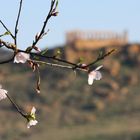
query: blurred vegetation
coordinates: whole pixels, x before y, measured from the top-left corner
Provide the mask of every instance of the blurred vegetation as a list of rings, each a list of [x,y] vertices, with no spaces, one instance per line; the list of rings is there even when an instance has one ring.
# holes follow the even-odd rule
[[[36,76],[29,67],[22,64],[12,64],[14,63],[0,65],[0,83],[16,101],[25,111],[29,111],[33,105],[37,107],[37,119],[39,122],[37,126],[31,128],[30,130],[26,128],[26,121],[14,109],[7,99],[0,102],[0,140],[28,140],[26,139],[35,140],[41,139],[56,140],[123,140],[140,140],[140,93],[139,95],[140,87],[140,71],[139,73],[140,65],[140,46],[129,45],[117,50],[116,53],[102,61],[104,66],[104,67],[101,71],[103,75],[103,79],[100,81],[96,81],[91,87],[87,83],[87,74],[81,72],[77,72],[77,76],[70,70],[63,69],[46,66],[41,67],[41,94],[36,94],[35,90],[36,80]],[[4,50],[0,50],[0,60],[10,54]],[[56,50],[52,50],[50,53],[52,54]],[[63,52],[64,48],[62,48]]]

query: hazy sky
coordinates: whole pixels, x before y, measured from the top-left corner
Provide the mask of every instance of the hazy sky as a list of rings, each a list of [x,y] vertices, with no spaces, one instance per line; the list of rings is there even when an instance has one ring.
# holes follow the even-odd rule
[[[44,47],[48,46],[49,47],[65,43],[65,32],[71,30],[75,29],[88,30],[107,30],[116,31],[120,32],[124,30],[128,30],[129,36],[129,40],[132,42],[140,42],[140,0],[59,0],[59,16],[52,18],[47,27],[51,30],[46,37],[39,43],[39,46]],[[35,34],[40,31],[44,20],[48,12],[51,0],[23,0],[23,6],[19,29],[19,34],[18,43],[20,48],[25,48],[31,44],[33,40]],[[20,0],[1,0],[0,17],[1,20],[13,31],[19,3]],[[0,25],[0,34],[4,31]]]

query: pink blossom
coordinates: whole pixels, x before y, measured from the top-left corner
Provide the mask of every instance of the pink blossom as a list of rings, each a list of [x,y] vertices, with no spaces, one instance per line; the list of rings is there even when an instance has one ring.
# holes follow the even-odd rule
[[[15,55],[14,62],[15,63],[24,63],[28,60],[30,59],[30,54],[28,54],[23,52],[19,52]]]
[[[2,100],[8,97],[6,95],[8,91],[1,88],[3,87],[0,85],[0,100]]]
[[[102,77],[102,75],[98,70],[104,66],[101,66],[103,65],[99,66],[94,70],[90,72],[89,71],[88,78],[88,84],[91,85],[92,85],[94,80],[100,80]]]

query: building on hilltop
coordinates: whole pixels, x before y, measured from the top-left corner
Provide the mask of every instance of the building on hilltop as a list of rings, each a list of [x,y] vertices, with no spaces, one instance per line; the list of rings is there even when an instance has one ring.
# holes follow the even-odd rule
[[[109,48],[120,47],[125,45],[128,44],[128,35],[126,31],[125,31],[121,33],[112,32],[108,31],[72,31],[66,33],[66,46],[65,51],[66,59],[72,62],[78,61],[79,57],[86,58],[86,61],[90,61],[93,60],[94,56],[93,55],[93,50],[94,52],[98,49],[101,49],[105,51]]]

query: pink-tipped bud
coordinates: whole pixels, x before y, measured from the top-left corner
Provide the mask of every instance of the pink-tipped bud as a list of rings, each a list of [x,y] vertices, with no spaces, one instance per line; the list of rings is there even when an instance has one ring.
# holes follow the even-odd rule
[[[41,52],[41,49],[35,46],[33,47],[35,51],[36,49],[37,52]]]

